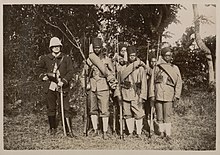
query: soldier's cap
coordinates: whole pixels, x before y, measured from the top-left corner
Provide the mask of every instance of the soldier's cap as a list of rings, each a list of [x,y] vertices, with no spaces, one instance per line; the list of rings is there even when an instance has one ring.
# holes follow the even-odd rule
[[[120,52],[122,48],[125,47],[127,48],[127,45],[123,43],[120,43],[119,46],[119,50]]]
[[[161,55],[164,56],[166,56],[164,55],[168,52],[171,52],[172,54],[172,49],[169,47],[165,47],[161,49]]]
[[[92,41],[93,47],[102,47],[103,44],[101,38],[96,37],[95,39],[94,37]]]
[[[127,49],[128,56],[129,55],[133,53],[135,53],[136,55],[137,51],[135,47],[136,46],[129,46]]]

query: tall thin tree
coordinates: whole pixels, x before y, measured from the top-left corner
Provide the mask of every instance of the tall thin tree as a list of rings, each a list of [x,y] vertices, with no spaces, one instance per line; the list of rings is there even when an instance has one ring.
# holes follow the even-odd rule
[[[213,61],[210,49],[206,46],[201,37],[200,32],[200,23],[199,16],[200,18],[197,6],[197,4],[192,4],[194,14],[194,18],[195,32],[195,36],[196,42],[199,48],[204,52],[205,52],[205,53],[207,60],[208,65],[209,79],[209,84],[213,84],[215,80],[213,64]]]

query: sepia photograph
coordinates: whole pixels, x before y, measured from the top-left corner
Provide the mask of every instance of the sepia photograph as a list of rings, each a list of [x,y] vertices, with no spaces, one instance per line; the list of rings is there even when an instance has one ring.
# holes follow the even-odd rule
[[[2,12],[2,69],[3,73],[2,118],[2,149],[4,155],[8,153],[4,151],[31,150],[98,150],[103,151],[108,150],[115,151],[119,150],[136,151],[185,151],[214,153],[218,151],[217,131],[216,77],[216,57],[217,43],[216,39],[217,29],[217,3],[143,3],[84,3],[71,3],[1,3]]]

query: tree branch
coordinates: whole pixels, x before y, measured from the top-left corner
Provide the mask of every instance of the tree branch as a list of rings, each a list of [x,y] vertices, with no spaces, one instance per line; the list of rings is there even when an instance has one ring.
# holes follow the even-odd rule
[[[62,32],[65,37],[69,40],[72,45],[78,49],[80,48],[76,46],[78,45],[75,45],[72,41],[63,30],[59,27],[51,23],[44,19],[44,20],[46,23],[47,24],[48,24],[53,27],[56,28]]]
[[[84,53],[82,52],[81,48],[76,39],[73,35],[69,29],[66,25],[66,24],[63,23],[63,24],[67,30],[73,38],[76,43],[75,45],[74,43],[67,35],[61,28],[51,23],[44,19],[44,20],[46,23],[47,24],[48,24],[53,27],[56,28],[62,32],[64,36],[68,39],[71,44],[78,49],[79,49],[80,52],[84,60],[86,60]]]
[[[69,29],[66,24],[63,23],[63,24],[69,33],[72,37],[76,43],[77,47],[79,50],[84,60],[86,60],[85,56],[81,49],[81,47],[77,41],[76,38]]]

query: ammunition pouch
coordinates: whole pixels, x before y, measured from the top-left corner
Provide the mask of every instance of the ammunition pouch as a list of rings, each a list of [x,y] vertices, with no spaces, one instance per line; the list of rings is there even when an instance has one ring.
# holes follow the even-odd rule
[[[156,78],[155,82],[156,84],[159,83],[163,83],[163,76],[162,75],[158,75]]]
[[[121,81],[121,87],[125,89],[130,89],[131,87],[131,82],[127,81],[123,81],[122,83]]]
[[[141,82],[136,82],[138,83],[135,83],[137,89],[141,89]]]

